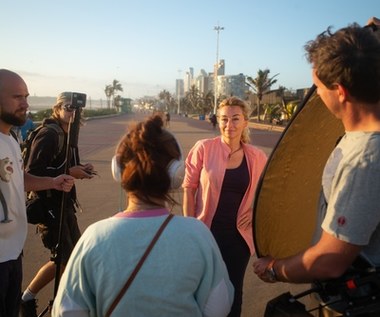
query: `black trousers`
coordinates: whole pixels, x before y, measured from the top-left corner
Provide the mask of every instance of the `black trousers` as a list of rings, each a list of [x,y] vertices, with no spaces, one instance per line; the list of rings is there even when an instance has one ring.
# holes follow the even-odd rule
[[[21,297],[22,269],[22,254],[16,260],[12,260],[5,262],[0,263],[0,317],[17,317],[19,313],[19,309],[20,305]]]
[[[240,317],[241,311],[243,292],[243,285],[245,273],[250,257],[250,251],[248,245],[237,230],[221,230],[212,225],[211,230],[218,245],[229,274],[229,277],[234,287],[235,291],[234,299],[231,311],[228,317]]]

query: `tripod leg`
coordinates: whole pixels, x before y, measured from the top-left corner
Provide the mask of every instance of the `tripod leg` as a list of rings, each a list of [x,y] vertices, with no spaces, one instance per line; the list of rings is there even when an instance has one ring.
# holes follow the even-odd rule
[[[48,306],[46,307],[45,308],[38,316],[38,317],[42,317],[43,316],[47,313],[51,311],[53,303],[53,300],[50,300]]]

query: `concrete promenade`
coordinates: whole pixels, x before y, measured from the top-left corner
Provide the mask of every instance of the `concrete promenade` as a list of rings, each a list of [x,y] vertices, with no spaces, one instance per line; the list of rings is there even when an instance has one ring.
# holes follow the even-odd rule
[[[124,195],[121,191],[120,186],[111,177],[110,162],[119,139],[126,130],[129,121],[140,121],[147,115],[137,114],[131,114],[99,119],[88,120],[81,130],[79,138],[79,147],[82,163],[92,162],[99,175],[90,180],[76,180],[78,195],[83,211],[77,215],[79,224],[83,233],[87,226],[99,220],[111,216],[120,210],[124,210]],[[306,286],[292,286],[282,283],[266,284],[257,279],[254,274],[250,262],[246,275],[245,281],[242,317],[263,317],[266,302],[279,294],[289,291],[295,294],[306,288]],[[183,155],[186,156],[189,150],[198,139],[209,138],[219,134],[219,129],[213,130],[209,121],[203,121],[172,115],[169,130],[174,133],[182,147]],[[35,226],[30,225],[26,244],[24,250],[24,275],[23,290],[39,268],[50,258],[50,252],[44,248],[39,237],[35,232]],[[251,142],[269,154],[279,138],[281,133],[278,128],[250,123],[251,131]],[[38,294],[38,313],[47,306],[49,300],[53,298],[53,282]],[[182,190],[178,190],[173,193],[174,198],[181,204],[182,200]],[[173,210],[175,214],[182,214],[181,206],[176,206]]]

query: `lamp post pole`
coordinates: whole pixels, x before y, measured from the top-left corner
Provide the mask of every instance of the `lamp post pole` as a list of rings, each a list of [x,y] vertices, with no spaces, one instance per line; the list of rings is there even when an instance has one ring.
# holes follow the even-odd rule
[[[218,87],[217,80],[219,64],[219,34],[221,30],[224,30],[224,27],[219,26],[219,22],[218,25],[214,27],[214,29],[217,33],[217,39],[216,58],[216,63],[214,73],[214,109],[213,113],[216,114],[217,102]]]
[[[181,90],[181,83],[180,79],[182,70],[178,69],[179,77],[177,88],[177,92],[178,104],[177,113],[179,116],[180,112],[180,106]]]
[[[178,94],[178,106],[177,113],[179,116],[180,112],[180,94]]]

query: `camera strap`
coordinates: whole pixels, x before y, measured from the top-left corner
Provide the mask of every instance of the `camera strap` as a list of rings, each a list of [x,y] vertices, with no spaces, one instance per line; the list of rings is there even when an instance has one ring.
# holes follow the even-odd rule
[[[2,223],[8,223],[12,221],[12,220],[9,219],[8,208],[5,198],[0,188],[0,202],[3,207],[4,217],[4,219],[0,221]]]
[[[158,230],[150,243],[131,274],[123,287],[118,294],[108,310],[105,316],[106,317],[110,317],[113,311],[116,307],[123,296],[132,283],[137,274],[157,241],[167,225],[174,216],[173,214],[169,214]]]

